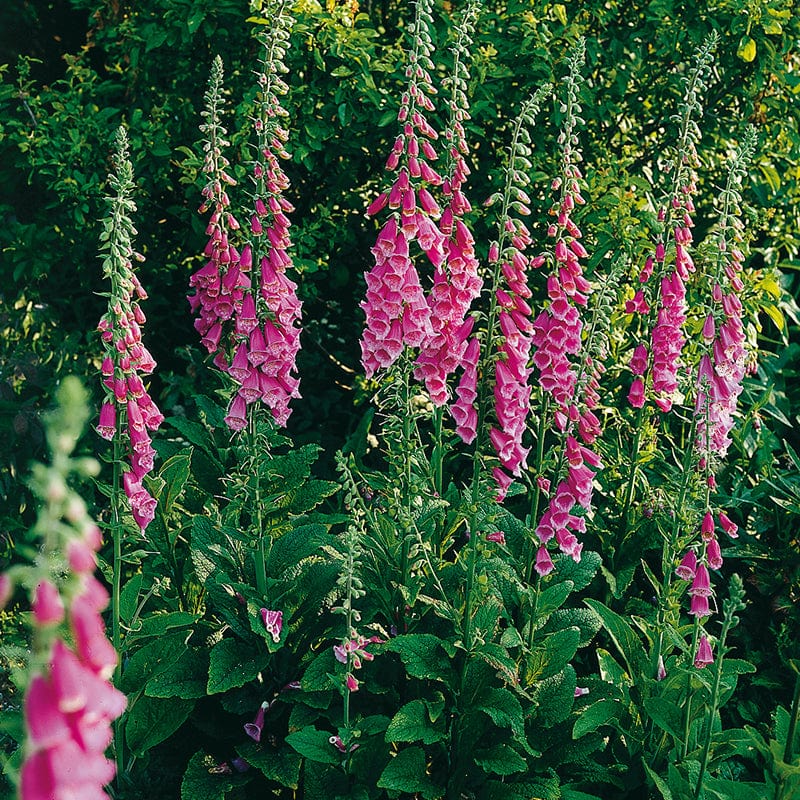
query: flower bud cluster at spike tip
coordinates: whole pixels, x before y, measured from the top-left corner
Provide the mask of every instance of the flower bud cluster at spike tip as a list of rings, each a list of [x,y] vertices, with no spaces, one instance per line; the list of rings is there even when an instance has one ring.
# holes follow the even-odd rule
[[[124,475],[124,487],[134,519],[143,532],[154,516],[156,501],[143,486],[142,479],[153,469],[154,453],[149,432],[156,430],[164,420],[163,416],[147,392],[141,376],[151,374],[155,367],[155,361],[142,343],[141,330],[145,317],[138,303],[148,297],[133,270],[132,259],[144,260],[133,251],[132,240],[135,231],[128,214],[136,209],[131,199],[134,183],[124,128],[119,128],[115,142],[114,169],[109,176],[109,184],[114,193],[106,199],[111,213],[103,222],[104,230],[101,247],[104,275],[111,283],[108,308],[98,325],[104,348],[102,378],[106,393],[97,429],[100,435],[110,440],[120,433],[129,446],[130,468]],[[119,426],[120,412],[124,412],[125,428]]]
[[[456,423],[456,432],[465,443],[471,443],[477,435],[477,369],[479,357],[479,342],[471,333],[473,320],[467,316],[472,303],[480,294],[483,282],[479,276],[473,236],[462,218],[472,209],[462,189],[470,172],[465,158],[469,151],[463,125],[470,119],[467,92],[469,74],[462,57],[469,54],[470,37],[477,11],[475,5],[470,5],[461,19],[454,47],[454,68],[444,85],[452,90],[449,102],[449,118],[444,134],[445,159],[447,164],[443,186],[445,205],[440,221],[440,229],[445,238],[445,260],[434,268],[432,291],[427,299],[431,314],[432,335],[422,343],[414,374],[417,379],[423,381],[434,405],[442,406],[451,399],[446,380],[459,368],[463,370],[456,392],[457,400],[449,407]],[[428,191],[422,188],[419,196]]]
[[[205,95],[205,109],[202,114],[206,121],[199,127],[204,136],[204,172],[209,180],[202,192],[204,200],[200,208],[201,213],[211,212],[206,230],[209,239],[203,254],[209,261],[190,278],[190,285],[196,289],[195,294],[188,298],[193,312],[198,313],[195,328],[202,338],[202,343],[218,362],[224,364],[224,354],[229,346],[234,318],[241,314],[244,291],[250,287],[249,266],[240,264],[240,254],[230,240],[232,233],[240,229],[240,225],[230,210],[228,187],[236,185],[227,170],[229,163],[223,152],[230,145],[225,137],[227,133],[220,120],[222,102],[223,68],[221,59],[217,56],[213,63],[208,89]]]
[[[28,573],[32,579],[25,582],[36,586],[32,603],[33,645],[33,673],[24,698],[24,721],[26,737],[19,789],[20,800],[48,800],[52,798],[107,798],[102,788],[114,778],[115,766],[104,754],[112,739],[112,722],[123,713],[127,698],[109,683],[117,663],[117,654],[106,636],[102,613],[108,604],[109,594],[94,575],[102,539],[100,530],[88,514],[84,501],[68,487],[72,473],[87,472],[85,461],[69,458],[77,437],[50,436],[56,426],[73,425],[76,414],[85,423],[85,410],[70,405],[68,396],[78,384],[77,379],[67,378],[58,391],[60,407],[47,430],[53,452],[52,466],[37,465],[31,485],[42,503],[35,530],[44,538],[35,566],[15,568]],[[74,397],[86,402],[82,392],[75,391]]]
[[[387,161],[387,170],[396,174],[393,185],[370,205],[367,213],[372,216],[388,206],[393,214],[381,230],[372,251],[376,263],[365,276],[367,287],[365,300],[360,304],[365,314],[365,327],[361,340],[362,364],[368,378],[394,364],[406,347],[419,348],[434,337],[431,309],[424,295],[419,276],[410,256],[410,243],[416,241],[435,269],[440,268],[447,257],[447,239],[437,224],[441,212],[428,188],[441,185],[443,177],[429,164],[438,158],[433,142],[439,137],[425,115],[435,109],[431,98],[436,94],[431,78],[433,45],[429,30],[432,0],[419,0],[415,5],[415,20],[411,29],[412,45],[406,70],[407,84],[398,114],[401,130]],[[447,389],[431,374],[431,386],[438,405],[447,401]]]
[[[490,440],[500,462],[493,470],[493,478],[497,487],[496,500],[502,502],[512,481],[512,476],[519,476],[526,466],[529,449],[522,446],[530,409],[531,386],[529,382],[532,326],[529,300],[532,294],[528,284],[527,269],[541,266],[544,258],[532,259],[525,252],[532,241],[529,229],[519,217],[530,215],[529,200],[525,190],[530,181],[525,166],[531,153],[531,134],[540,106],[550,87],[546,86],[538,90],[522,107],[513,128],[504,188],[497,241],[490,246],[489,257],[493,267],[492,296],[489,319],[490,336],[496,343],[494,358],[494,413],[497,423],[489,431]]]

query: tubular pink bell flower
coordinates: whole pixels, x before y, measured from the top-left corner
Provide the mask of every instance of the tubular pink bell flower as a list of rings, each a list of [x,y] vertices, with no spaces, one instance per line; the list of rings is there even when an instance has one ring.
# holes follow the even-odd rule
[[[713,652],[707,636],[704,633],[700,638],[694,661],[694,666],[700,669],[704,668],[709,664],[713,663]]]
[[[283,623],[282,616],[282,611],[275,611],[262,608],[260,611],[261,618],[265,628],[272,638],[274,643],[279,643]]]

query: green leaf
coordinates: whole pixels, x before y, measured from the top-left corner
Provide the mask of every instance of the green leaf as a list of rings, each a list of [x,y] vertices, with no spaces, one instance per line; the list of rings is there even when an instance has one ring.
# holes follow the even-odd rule
[[[518,741],[526,741],[523,711],[520,701],[509,689],[493,687],[484,690],[476,702],[474,708],[488,715],[495,725],[510,728]]]
[[[622,707],[617,701],[609,699],[603,699],[581,710],[573,728],[572,738],[577,739],[596,730],[603,725],[607,724],[618,717]]]
[[[317,729],[313,726],[309,726],[301,730],[290,734],[286,738],[286,743],[302,756],[312,761],[328,764],[338,764],[341,760],[341,754],[330,742],[331,734]]]
[[[477,751],[474,756],[474,760],[486,773],[504,776],[527,770],[528,766],[524,758],[515,750],[507,744],[497,744],[490,748]]]
[[[273,540],[268,559],[268,574],[276,577],[280,576],[288,569],[295,568],[300,561],[312,555],[320,549],[330,538],[325,526],[321,524],[305,524],[298,527]]]
[[[449,659],[441,646],[441,640],[432,634],[402,634],[390,640],[381,646],[381,650],[397,652],[402,660],[409,675],[418,678],[432,680],[437,680],[450,684],[454,678],[453,670]]]
[[[148,696],[161,698],[174,697],[185,699],[194,699],[206,696],[206,688],[208,676],[208,654],[204,648],[188,648],[182,653],[175,662],[151,678],[145,686],[145,692]]]
[[[188,634],[179,632],[166,635],[146,644],[135,651],[124,667],[120,684],[120,689],[129,694],[136,693],[154,675],[174,664],[187,648],[186,641]]]
[[[267,778],[277,782],[282,786],[294,789],[298,788],[301,764],[302,760],[300,754],[289,748],[273,749],[267,746],[257,744],[251,740],[243,743],[236,748],[238,754],[248,762],[253,768],[257,769]]]
[[[178,698],[156,698],[140,695],[129,709],[125,718],[125,743],[134,755],[141,756],[148,750],[170,737],[185,722],[195,705],[195,701]]]
[[[554,575],[560,580],[573,581],[573,591],[579,591],[585,588],[590,584],[600,567],[602,559],[598,553],[593,551],[584,551],[581,555],[581,559],[578,563],[570,556],[563,554],[556,555],[553,559],[555,567]]]
[[[225,800],[226,794],[238,783],[242,782],[241,778],[228,775],[216,774],[209,771],[216,766],[216,761],[210,756],[206,755],[202,750],[193,755],[188,764],[184,774],[181,786],[181,800]]]
[[[757,51],[756,43],[750,36],[743,36],[740,40],[737,50],[737,56],[747,63],[751,62],[755,59]]]
[[[159,503],[165,516],[169,515],[175,502],[180,495],[189,477],[191,467],[192,447],[172,456],[164,462],[157,475],[164,481],[164,486],[159,496]]]
[[[539,595],[536,605],[536,619],[535,624],[539,627],[546,619],[550,614],[560,608],[573,590],[574,584],[569,580],[563,580],[543,590]]]
[[[270,659],[270,654],[259,647],[252,647],[237,639],[231,638],[224,638],[211,649],[207,688],[208,694],[220,693],[233,688],[238,688],[255,679],[261,671],[265,669]]]
[[[650,717],[655,724],[664,731],[668,733],[678,742],[682,741],[683,737],[681,730],[683,722],[681,708],[675,703],[665,698],[657,697],[649,697],[644,700],[644,707]]]
[[[630,677],[635,681],[638,676],[644,674],[647,669],[647,657],[640,640],[627,621],[621,616],[598,601],[591,599],[585,599],[585,604],[600,617],[604,627],[623,657]]]
[[[385,733],[385,742],[409,742],[420,741],[424,744],[431,744],[441,740],[447,735],[443,723],[435,726],[428,717],[428,710],[423,700],[413,700],[401,707],[392,719]]]
[[[642,762],[647,773],[655,785],[661,795],[662,800],[673,800],[673,796],[667,783],[646,763],[646,759],[642,758]]]
[[[426,764],[425,753],[421,748],[412,746],[404,749],[391,759],[383,771],[377,783],[377,787],[409,794],[419,793],[426,800],[432,800],[442,796],[442,791],[430,778],[426,773]]]
[[[569,664],[562,673],[537,683],[530,691],[536,706],[535,717],[538,722],[545,727],[551,727],[567,719],[573,709],[576,684],[575,670]]]
[[[537,644],[532,650],[526,662],[526,680],[532,682],[559,672],[576,654],[580,639],[580,632],[578,628],[571,627],[546,636],[543,641]]]

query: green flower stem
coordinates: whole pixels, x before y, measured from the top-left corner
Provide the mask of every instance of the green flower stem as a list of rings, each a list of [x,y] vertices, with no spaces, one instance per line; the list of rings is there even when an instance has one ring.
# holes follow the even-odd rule
[[[793,741],[800,711],[800,672],[796,678],[793,698],[790,715],[789,726],[787,732],[787,738],[783,757],[783,761],[787,764],[791,764],[794,756],[793,749]]]
[[[630,529],[630,514],[637,476],[639,463],[639,451],[641,440],[641,435],[644,418],[644,407],[637,409],[636,418],[634,424],[634,438],[631,453],[631,465],[627,483],[621,516],[624,526],[622,531],[621,540],[626,537]]]
[[[111,492],[111,528],[113,544],[112,587],[111,597],[112,605],[112,642],[118,658],[114,683],[119,686],[122,674],[121,627],[120,601],[121,595],[122,543],[124,531],[122,521],[122,452],[123,412],[118,408],[113,444],[113,466]],[[124,717],[118,717],[113,721],[114,739],[114,752],[117,782],[124,772],[124,759],[122,721]]]
[[[722,674],[724,657],[726,650],[725,644],[729,630],[736,623],[735,612],[741,606],[730,600],[726,605],[722,629],[719,639],[715,668],[714,681],[711,696],[711,701],[707,716],[703,737],[703,745],[700,762],[700,767],[697,784],[694,794],[694,800],[699,800],[702,790],[709,757],[714,719],[717,712],[719,700],[719,692]]]
[[[687,670],[686,689],[686,698],[684,728],[684,737],[682,749],[682,758],[686,758],[689,751],[689,741],[691,725],[691,719],[693,695],[691,691],[691,672]],[[700,629],[700,623],[698,618],[696,618],[693,633],[692,645],[689,656],[690,662],[694,653],[696,653]]]
[[[266,564],[266,544],[263,529],[263,518],[261,500],[260,473],[260,466],[258,462],[257,431],[257,422],[258,408],[252,403],[248,410],[248,434],[247,445],[249,451],[247,461],[252,464],[253,492],[253,498],[255,517],[256,550],[253,555],[257,590],[262,601],[266,600],[267,585]]]
[[[433,412],[434,432],[434,444],[432,464],[434,491],[436,492],[437,497],[441,498],[444,492],[443,481],[443,462],[444,458],[443,443],[443,415],[444,411],[442,407],[435,407]]]
[[[541,497],[541,489],[536,479],[532,487],[531,507],[528,528],[528,536],[525,547],[525,559],[523,566],[526,584],[530,584],[533,577],[533,568],[535,561],[534,550],[536,546],[534,529],[537,524],[539,508]],[[547,419],[549,408],[549,396],[544,394],[538,422],[536,440],[536,456],[534,466],[534,474],[537,479],[541,474],[544,457],[544,444],[547,427]]]
[[[674,510],[673,523],[669,538],[665,540],[662,552],[662,567],[663,577],[656,624],[658,633],[656,646],[653,651],[651,664],[652,670],[652,676],[656,674],[659,660],[662,655],[664,635],[665,611],[673,574],[673,566],[678,549],[678,539],[681,517],[681,512],[685,504],[691,478],[691,465],[695,452],[693,445],[696,430],[697,418],[693,415],[687,442],[684,449],[684,457],[682,465],[682,479],[677,501]]]

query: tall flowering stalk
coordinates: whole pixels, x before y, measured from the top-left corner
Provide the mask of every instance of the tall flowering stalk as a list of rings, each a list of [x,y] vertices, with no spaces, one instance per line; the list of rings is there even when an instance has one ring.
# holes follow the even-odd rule
[[[361,340],[362,362],[367,378],[395,363],[407,347],[420,348],[434,337],[431,309],[426,300],[417,270],[411,257],[410,244],[415,241],[426,255],[435,269],[441,267],[446,258],[446,238],[435,222],[442,213],[429,188],[442,185],[442,176],[429,164],[438,158],[433,143],[439,136],[425,115],[435,110],[432,98],[437,93],[431,79],[433,44],[428,28],[431,23],[432,0],[416,0],[415,17],[411,30],[412,46],[406,71],[407,87],[402,96],[398,119],[402,129],[386,162],[386,170],[395,174],[391,188],[379,195],[366,211],[372,217],[388,206],[392,214],[383,226],[372,250],[376,263],[365,276],[367,287],[365,300],[361,304],[366,320]],[[432,397],[440,405],[447,401],[447,392],[443,382],[435,380],[433,370],[429,377],[421,367],[423,376],[430,385]]]
[[[476,438],[477,413],[475,406],[477,387],[478,340],[470,336],[474,321],[468,314],[472,303],[480,294],[482,282],[479,276],[473,236],[463,219],[472,208],[463,190],[470,171],[465,159],[469,152],[464,126],[469,119],[469,104],[467,93],[469,74],[466,62],[478,13],[477,5],[471,2],[461,19],[452,48],[454,59],[453,70],[442,86],[450,91],[448,120],[444,133],[445,165],[442,189],[444,208],[439,223],[440,230],[445,237],[445,260],[434,268],[432,290],[427,299],[433,335],[422,343],[414,372],[416,379],[424,381],[432,402],[438,409],[451,399],[446,380],[460,367],[463,371],[456,391],[457,399],[449,406],[456,423],[456,432],[467,445]]]
[[[240,224],[231,211],[227,188],[236,184],[227,170],[225,129],[220,122],[222,82],[222,63],[218,57],[213,64],[204,114],[204,170],[208,176],[201,212],[211,211],[207,232],[209,240],[204,252],[209,261],[189,279],[196,292],[189,299],[193,310],[199,314],[195,325],[216,366],[232,378],[236,387],[224,421],[236,432],[248,426],[248,407],[264,401],[278,426],[285,426],[291,413],[290,400],[299,396],[299,380],[296,374],[296,358],[300,348],[301,304],[297,296],[297,286],[286,274],[292,264],[288,214],[295,210],[284,194],[290,183],[279,162],[290,157],[284,146],[290,137],[284,121],[288,115],[280,100],[289,90],[282,76],[288,71],[284,63],[293,20],[287,0],[273,0],[263,11],[269,21],[269,28],[257,36],[262,49],[257,76],[259,92],[253,119],[256,140],[254,157],[251,163],[253,188],[247,231],[240,231]],[[240,253],[231,240],[233,234],[245,241]]]
[[[628,398],[633,407],[642,408],[645,402],[647,378],[656,405],[665,413],[671,410],[678,388],[678,378],[683,348],[686,341],[683,329],[687,317],[685,283],[695,268],[689,249],[692,241],[693,214],[695,210],[693,199],[696,189],[697,147],[701,134],[697,121],[703,114],[700,98],[705,89],[718,39],[713,33],[698,51],[695,61],[684,82],[684,95],[679,114],[672,116],[680,128],[675,161],[671,164],[672,186],[667,202],[658,212],[660,229],[653,252],[648,256],[639,276],[641,287],[626,304],[626,311],[650,318],[652,308],[656,314],[656,323],[652,330],[649,346],[644,341],[635,347],[630,366],[634,377]]]
[[[228,411],[227,422],[234,430],[245,426],[245,407],[260,400],[268,406],[276,423],[284,427],[291,412],[290,399],[299,397],[299,380],[296,374],[296,358],[300,348],[301,304],[297,296],[297,285],[286,275],[293,262],[288,252],[291,246],[289,214],[295,209],[283,194],[289,187],[289,181],[279,162],[290,157],[285,148],[290,134],[284,124],[288,114],[280,100],[288,93],[288,87],[282,77],[288,70],[284,63],[293,23],[289,0],[273,0],[264,10],[270,21],[269,29],[259,34],[258,39],[263,49],[257,74],[259,93],[254,120],[257,148],[252,164],[253,205],[249,223],[249,244],[243,248],[240,264],[243,270],[253,264],[257,271],[257,281],[243,299],[242,310],[236,321],[238,342],[228,371],[241,385]]]
[[[201,336],[203,345],[214,358],[215,364],[224,371],[229,371],[228,352],[231,347],[237,320],[241,316],[245,289],[250,289],[249,263],[241,263],[240,255],[230,237],[241,226],[230,209],[231,204],[227,189],[237,184],[228,172],[229,162],[224,153],[229,144],[225,127],[221,123],[222,96],[224,71],[221,58],[217,56],[213,62],[207,91],[205,95],[204,123],[199,127],[204,136],[204,159],[203,170],[207,177],[200,213],[210,212],[206,233],[209,238],[203,254],[209,259],[189,280],[196,292],[188,298],[193,312],[199,314],[194,326]]]
[[[497,486],[496,500],[502,501],[514,477],[522,474],[529,450],[522,445],[530,409],[531,388],[529,383],[533,325],[531,320],[532,310],[527,300],[533,295],[527,281],[527,269],[542,266],[544,257],[532,259],[525,252],[532,242],[530,231],[520,217],[530,215],[529,198],[525,190],[530,180],[527,175],[531,145],[530,131],[534,126],[543,99],[550,92],[550,85],[545,85],[523,104],[513,127],[504,190],[490,198],[490,202],[501,200],[498,236],[490,245],[488,259],[493,269],[487,327],[487,341],[496,343],[496,350],[491,356],[494,375],[494,423],[488,433],[501,465],[493,468],[493,477]],[[479,406],[479,415],[485,413],[482,402]],[[479,432],[483,420],[479,418]]]
[[[553,569],[546,545],[554,538],[561,551],[580,561],[582,546],[575,534],[586,531],[585,514],[591,510],[594,472],[601,464],[598,455],[589,449],[600,434],[599,420],[592,410],[599,403],[598,382],[601,366],[584,347],[584,323],[580,309],[586,306],[593,287],[584,276],[581,261],[589,255],[581,241],[582,233],[573,218],[574,210],[585,203],[581,190],[580,153],[576,128],[582,121],[578,92],[585,55],[585,44],[581,38],[570,53],[561,109],[564,116],[559,139],[561,150],[560,173],[551,186],[559,195],[550,212],[555,219],[547,229],[553,245],[545,257],[552,270],[547,280],[548,304],[533,322],[533,362],[538,370],[538,380],[543,400],[541,422],[548,421],[551,412],[553,426],[563,437],[557,483],[541,519],[535,519],[540,491],[549,490],[548,480],[536,480],[531,517],[540,544],[534,567],[541,576]],[[538,446],[541,455],[544,430],[540,425]],[[540,470],[542,466],[540,456],[535,467]]]
[[[101,409],[97,430],[102,437],[114,442],[115,473],[112,502],[114,513],[118,512],[120,449],[124,448],[130,464],[122,476],[122,485],[135,521],[143,532],[154,517],[156,502],[142,484],[143,478],[152,470],[155,453],[151,443],[150,433],[159,427],[164,418],[148,393],[141,377],[152,373],[156,365],[151,355],[142,342],[141,330],[146,318],[138,303],[148,297],[133,269],[133,260],[144,261],[143,257],[133,250],[132,239],[136,232],[130,217],[137,209],[131,197],[134,187],[132,166],[129,159],[127,134],[121,126],[115,137],[112,171],[109,175],[109,185],[113,193],[105,198],[111,213],[104,219],[100,241],[103,275],[110,283],[108,309],[98,324],[105,353],[102,365],[103,385],[106,391],[106,397]]]
[[[18,583],[32,589],[32,624],[34,630],[30,677],[24,700],[25,743],[19,790],[20,800],[49,800],[53,798],[107,798],[102,788],[114,778],[115,764],[104,756],[112,740],[112,723],[123,713],[127,698],[109,683],[117,663],[117,653],[107,638],[101,613],[108,603],[109,594],[94,576],[97,564],[96,553],[101,543],[101,531],[89,516],[84,502],[68,485],[73,476],[96,475],[100,466],[92,459],[75,459],[71,455],[87,420],[86,394],[76,378],[66,378],[58,390],[59,409],[47,421],[47,439],[52,456],[52,465],[34,464],[31,486],[41,505],[34,530],[42,542],[34,565],[16,567],[2,579],[5,586]]]
[[[697,121],[704,113],[700,99],[709,77],[718,38],[715,32],[705,40],[684,80],[684,92],[679,112],[670,118],[679,126],[675,158],[668,166],[672,173],[672,182],[666,201],[657,211],[659,229],[653,250],[647,257],[638,277],[640,287],[626,304],[625,311],[641,318],[640,340],[634,348],[629,364],[633,377],[628,396],[629,403],[638,410],[635,428],[630,471],[625,492],[622,517],[627,529],[638,469],[638,453],[646,400],[649,395],[663,413],[669,412],[678,393],[683,350],[686,339],[683,328],[687,318],[685,280],[696,270],[689,250],[693,237],[692,233],[694,206],[693,196],[696,192],[697,147],[701,134]]]
[[[718,527],[733,538],[737,536],[737,527],[723,510],[714,511],[710,495],[716,487],[715,472],[728,450],[736,409],[749,357],[742,320],[742,305],[739,295],[744,286],[740,276],[743,259],[744,226],[740,216],[741,198],[739,189],[756,146],[755,131],[748,128],[741,146],[731,159],[726,185],[720,196],[722,205],[719,223],[712,237],[716,253],[709,308],[702,330],[704,349],[697,369],[694,446],[700,471],[704,474],[705,500],[699,543],[691,542],[675,572],[681,580],[690,581],[691,613],[700,623],[710,614],[709,597],[713,595],[708,571],[722,568],[723,558],[717,534]]]

